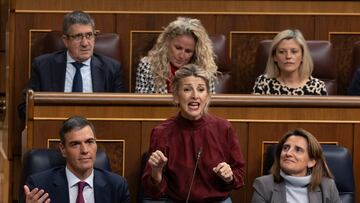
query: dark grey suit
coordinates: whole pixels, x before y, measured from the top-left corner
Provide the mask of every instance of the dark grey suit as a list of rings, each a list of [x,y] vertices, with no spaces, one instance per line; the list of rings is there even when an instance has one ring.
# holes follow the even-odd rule
[[[274,182],[274,178],[272,174],[256,178],[253,184],[254,192],[252,198],[252,203],[286,203],[286,193],[285,182],[278,183]],[[320,186],[313,192],[309,192],[309,203],[341,203],[341,202],[337,188],[333,179],[326,178],[322,178]]]
[[[23,102],[19,104],[18,109],[20,117],[21,118],[25,119],[26,109],[25,97],[27,89],[33,89],[34,91],[59,92],[64,92],[66,69],[66,50],[56,52],[39,56],[33,60],[31,77],[26,87],[23,92],[24,96]],[[91,75],[93,88],[93,92],[123,92],[127,91],[123,81],[123,76],[120,63],[113,59],[105,56],[94,53],[91,59]]]
[[[130,202],[130,196],[127,182],[124,178],[114,173],[104,170],[95,168],[94,171],[94,182],[93,180],[95,202],[102,203],[126,203]],[[58,167],[30,176],[26,182],[27,185],[32,189],[36,187],[40,189],[44,189],[48,193],[52,203],[69,203],[69,195],[68,184],[65,171],[65,167]]]

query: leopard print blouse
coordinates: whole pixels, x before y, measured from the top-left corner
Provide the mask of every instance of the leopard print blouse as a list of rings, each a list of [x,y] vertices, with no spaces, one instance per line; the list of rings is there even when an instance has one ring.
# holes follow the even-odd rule
[[[296,88],[292,88],[285,86],[281,85],[279,81],[274,78],[268,78],[268,77],[264,75],[260,75],[256,80],[253,89],[253,94],[279,95],[327,95],[327,93],[324,82],[318,79],[311,76],[310,75],[309,79],[304,86]]]

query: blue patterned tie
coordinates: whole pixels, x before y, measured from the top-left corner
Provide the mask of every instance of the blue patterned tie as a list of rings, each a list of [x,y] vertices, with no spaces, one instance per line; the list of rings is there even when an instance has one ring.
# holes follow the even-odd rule
[[[80,70],[83,65],[84,67],[84,64],[80,62],[72,62],[72,64],[76,69],[75,75],[73,79],[72,93],[73,92],[82,92],[83,90],[83,86],[81,72]]]

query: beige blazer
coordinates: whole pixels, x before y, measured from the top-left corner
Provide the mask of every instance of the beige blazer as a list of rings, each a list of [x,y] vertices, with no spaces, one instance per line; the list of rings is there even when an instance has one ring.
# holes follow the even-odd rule
[[[274,178],[273,175],[267,175],[256,178],[253,184],[254,192],[252,198],[252,203],[286,203],[286,193],[285,182],[278,183],[274,182]],[[334,181],[333,179],[327,178],[324,177],[321,182],[320,187],[317,187],[315,191],[309,193],[309,203],[341,203],[340,197]]]

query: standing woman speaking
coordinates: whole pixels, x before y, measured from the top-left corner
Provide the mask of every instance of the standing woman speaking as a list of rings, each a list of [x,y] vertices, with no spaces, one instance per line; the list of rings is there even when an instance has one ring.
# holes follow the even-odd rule
[[[153,198],[166,197],[169,199],[164,202],[212,202],[231,203],[230,194],[231,190],[239,188],[244,185],[244,161],[236,133],[229,122],[224,119],[211,115],[206,112],[210,101],[209,86],[209,80],[204,69],[200,68],[193,64],[188,64],[177,71],[172,84],[174,101],[179,108],[180,112],[175,116],[166,120],[158,125],[152,130],[149,151],[150,156],[145,168],[142,179],[144,186],[145,192]]]

